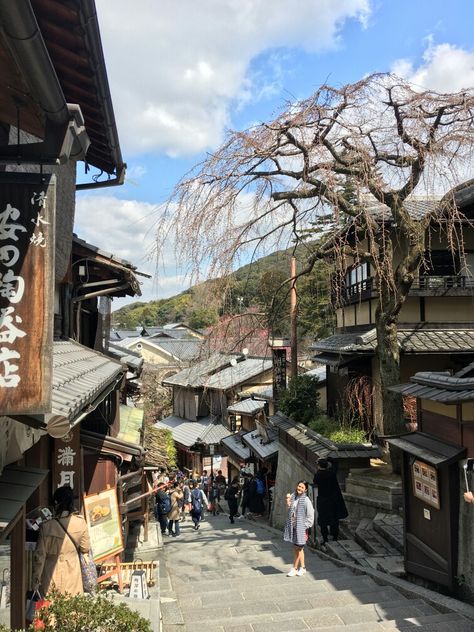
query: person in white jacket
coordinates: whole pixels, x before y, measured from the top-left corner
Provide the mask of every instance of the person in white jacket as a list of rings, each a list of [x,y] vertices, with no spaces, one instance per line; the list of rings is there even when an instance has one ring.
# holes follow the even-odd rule
[[[293,566],[287,574],[287,576],[303,576],[306,572],[305,564],[304,547],[308,538],[308,529],[312,527],[314,522],[314,508],[307,494],[309,485],[307,481],[302,480],[297,483],[295,492],[287,494],[286,499],[288,510],[288,514],[284,532],[284,540],[293,544],[294,548],[294,557]]]

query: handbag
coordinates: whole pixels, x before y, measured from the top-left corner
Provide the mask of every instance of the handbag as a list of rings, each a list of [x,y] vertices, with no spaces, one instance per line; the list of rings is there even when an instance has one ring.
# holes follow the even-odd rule
[[[44,624],[41,618],[36,617],[38,612],[41,614],[41,610],[45,609],[50,605],[51,601],[43,598],[38,590],[34,590],[31,594],[31,596],[27,598],[25,615],[26,625],[33,625],[33,629],[44,629]]]
[[[97,569],[93,557],[91,548],[89,549],[88,558],[87,560],[85,556],[62,524],[57,520],[58,523],[74,545],[78,554],[80,564],[83,587],[84,592],[93,594],[97,588],[97,577],[98,579]]]

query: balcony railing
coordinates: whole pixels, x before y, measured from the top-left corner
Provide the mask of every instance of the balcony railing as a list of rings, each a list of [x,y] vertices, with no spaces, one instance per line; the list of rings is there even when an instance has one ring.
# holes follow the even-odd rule
[[[421,295],[447,295],[471,294],[474,290],[474,278],[460,275],[445,276],[437,275],[421,275],[415,279],[410,289],[410,294]],[[351,303],[377,296],[376,280],[372,277],[362,281],[341,288],[333,289],[332,297],[334,302],[338,297],[344,303]]]

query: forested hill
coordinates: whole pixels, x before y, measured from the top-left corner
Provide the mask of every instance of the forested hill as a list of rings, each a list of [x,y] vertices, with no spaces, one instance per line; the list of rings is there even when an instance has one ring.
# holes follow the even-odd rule
[[[242,313],[251,308],[266,312],[272,331],[277,334],[284,334],[288,332],[289,318],[288,286],[280,287],[283,281],[289,277],[292,249],[276,252],[238,269],[227,280],[211,280],[196,285],[173,297],[147,302],[134,302],[112,313],[113,327],[130,329],[140,325],[159,326],[172,322],[185,322],[192,327],[200,329],[215,324],[222,315]],[[300,278],[297,285],[298,297],[299,334],[317,337],[328,334],[332,325],[332,313],[328,307],[329,289],[329,270],[325,262],[318,262],[310,275]]]

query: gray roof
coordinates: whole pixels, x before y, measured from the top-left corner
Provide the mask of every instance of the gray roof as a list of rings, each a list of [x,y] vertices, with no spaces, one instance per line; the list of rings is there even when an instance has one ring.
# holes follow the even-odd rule
[[[216,418],[211,416],[197,420],[199,421],[192,421],[175,416],[170,416],[154,424],[156,428],[170,430],[173,436],[174,441],[186,447],[191,447],[198,441],[208,445],[215,444],[219,444],[224,437],[228,435],[229,429],[221,424],[215,422]]]
[[[132,350],[124,348],[122,345],[118,345],[111,342],[109,342],[107,353],[117,359],[126,364],[130,368],[135,371],[140,370],[144,363],[144,361],[140,354]]]
[[[138,330],[119,330],[113,329],[110,334],[110,340],[116,342],[120,340],[124,341],[125,339],[132,338],[136,338],[141,336],[141,328]]]
[[[404,203],[404,207],[408,212],[412,219],[419,220],[423,219],[427,214],[433,212],[438,206],[442,196],[421,196],[411,195]],[[363,205],[374,217],[388,221],[393,219],[389,207],[379,202],[372,196],[364,196]]]
[[[236,394],[240,399],[249,398],[256,398],[261,399],[267,401],[273,401],[273,385],[267,385],[245,390],[244,390]]]
[[[264,372],[272,369],[272,361],[268,359],[248,357],[242,361],[238,362],[235,366],[231,366],[211,375],[206,382],[205,386],[210,389],[226,390],[243,383],[259,375]]]
[[[62,340],[53,342],[52,402],[52,414],[68,418],[72,422],[110,385],[124,372],[122,364],[100,353],[71,340],[64,341]]]
[[[202,341],[198,339],[183,339],[163,338],[159,337],[153,338],[143,337],[142,339],[144,343],[154,346],[172,355],[177,359],[183,361],[187,361],[195,359],[199,356],[202,346]]]
[[[232,434],[223,438],[221,441],[225,451],[226,449],[236,456],[238,460],[247,461],[251,456],[250,450],[242,441],[242,437],[244,433],[242,431]]]
[[[206,387],[211,388],[226,389],[249,379],[260,373],[264,362],[269,363],[266,367],[271,369],[271,361],[265,361],[260,358],[247,358],[242,354],[231,354],[217,353],[212,355],[207,359],[195,364],[191,367],[187,368],[164,380],[163,384],[169,386],[180,386],[193,388]]]
[[[265,460],[270,458],[277,454],[279,449],[278,434],[273,428],[267,428],[268,440],[260,435],[257,430],[255,430],[245,433],[242,437],[242,439],[252,452],[254,452],[260,459]]]
[[[253,415],[264,409],[265,403],[261,401],[256,400],[249,398],[233,404],[227,408],[229,413],[244,415]]]
[[[390,388],[391,391],[397,392],[405,396],[411,396],[436,401],[442,402],[446,404],[474,400],[474,363],[472,363],[452,376],[447,372],[419,372],[412,376],[410,383],[397,385]]]
[[[302,375],[309,375],[309,376],[317,378],[319,384],[322,384],[326,382],[326,366],[322,366],[311,369]]]
[[[276,414],[268,418],[270,423],[273,427],[286,433],[303,446],[317,458],[325,458],[330,457],[339,459],[350,458],[374,458],[381,455],[379,447],[371,444],[337,444],[331,441],[327,438],[313,431],[302,424],[295,422],[281,412],[277,412]]]
[[[460,352],[472,352],[474,348],[474,328],[451,328],[447,329],[414,327],[399,329],[397,335],[401,352],[406,353],[437,353]],[[316,342],[311,346],[314,350],[323,352],[344,354],[361,353],[374,355],[377,344],[375,327],[365,332],[360,332],[337,334]],[[320,360],[318,355],[315,360]]]
[[[387,439],[388,443],[397,447],[404,451],[414,455],[431,464],[438,468],[441,465],[451,463],[460,459],[466,451],[466,448],[446,443],[430,435],[419,432],[416,432],[398,437]]]

